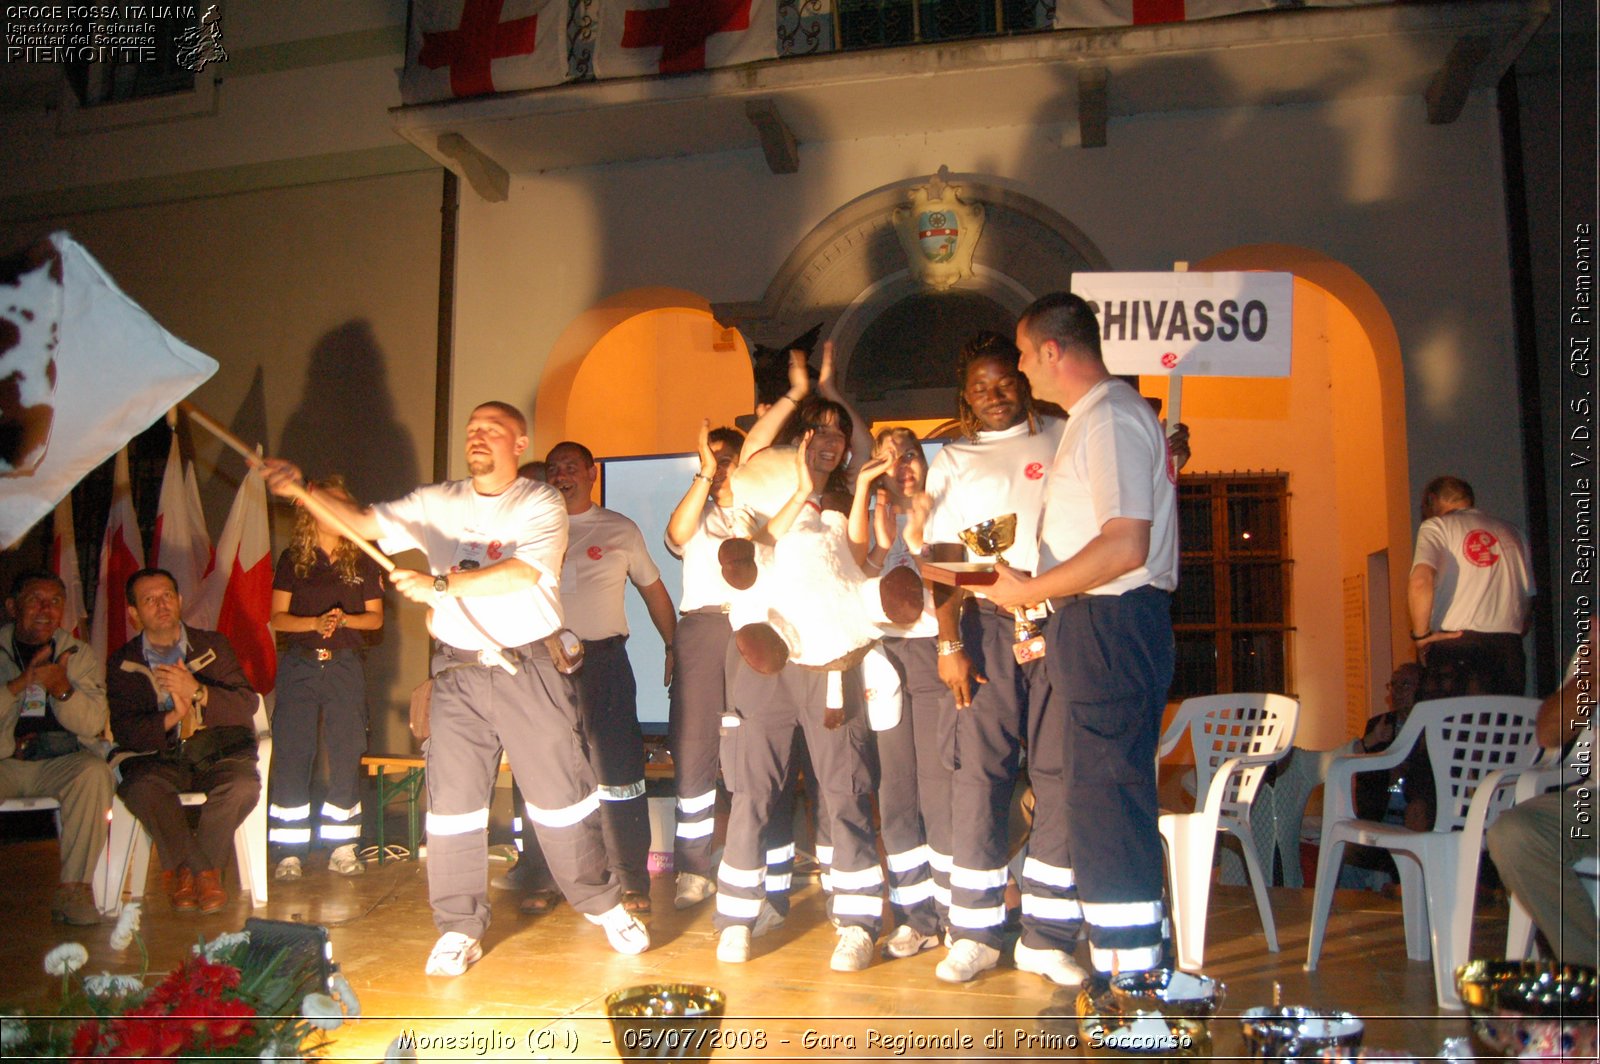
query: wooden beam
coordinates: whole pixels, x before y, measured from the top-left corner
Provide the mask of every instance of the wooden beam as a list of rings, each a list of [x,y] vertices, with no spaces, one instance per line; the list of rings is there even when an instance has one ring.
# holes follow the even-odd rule
[[[1431,124],[1450,124],[1458,118],[1464,106],[1476,70],[1488,56],[1490,49],[1490,40],[1483,36],[1465,36],[1458,39],[1424,93],[1427,121]]]
[[[1105,67],[1091,65],[1080,68],[1078,75],[1078,99],[1080,138],[1080,146],[1085,148],[1104,147],[1107,143],[1108,103],[1108,73]]]
[[[769,169],[776,174],[797,173],[799,165],[796,139],[784,120],[775,101],[769,98],[746,100],[746,115],[757,130]]]
[[[462,176],[482,199],[488,202],[503,202],[509,198],[509,176],[506,170],[478,149],[462,135],[455,133],[446,133],[439,136],[437,143],[438,151],[456,163]]]

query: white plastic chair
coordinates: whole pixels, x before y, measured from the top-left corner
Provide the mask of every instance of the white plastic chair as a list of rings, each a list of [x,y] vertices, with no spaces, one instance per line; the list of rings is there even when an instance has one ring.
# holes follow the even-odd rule
[[[20,797],[0,800],[0,814],[20,812],[35,812],[54,811],[55,828],[59,837],[61,829],[58,799],[50,797]],[[91,884],[96,908],[105,913],[112,902],[104,896],[107,877],[106,870],[108,857],[106,851],[102,850],[92,874]]]
[[[115,916],[122,910],[124,884],[131,898],[142,898],[148,877],[151,837],[119,798],[113,799],[108,847],[108,860],[101,864],[106,883],[95,883],[96,897],[108,896],[101,910]],[[241,887],[250,891],[254,908],[266,906],[271,875],[267,852],[267,804],[265,789],[270,772],[272,741],[264,700],[258,696],[258,707],[253,719],[257,734],[257,770],[263,785],[262,795],[235,832],[235,850]],[[204,792],[183,792],[179,798],[184,807],[206,804]]]
[[[1400,875],[1407,957],[1415,961],[1432,957],[1437,1002],[1444,1009],[1462,1008],[1453,984],[1455,968],[1467,960],[1478,873],[1486,827],[1513,799],[1512,785],[1541,753],[1533,732],[1539,700],[1506,696],[1470,696],[1417,703],[1393,744],[1384,752],[1337,758],[1330,767],[1325,787],[1322,832],[1306,970],[1316,969],[1344,847],[1348,842],[1384,848],[1393,855]],[[1426,741],[1435,781],[1437,812],[1433,830],[1418,832],[1402,826],[1356,818],[1353,803],[1353,776],[1360,772],[1386,770],[1401,764],[1419,740]]]
[[[1206,923],[1217,832],[1225,829],[1239,839],[1269,949],[1276,952],[1279,948],[1263,871],[1249,821],[1251,809],[1267,766],[1282,758],[1292,746],[1299,710],[1298,701],[1279,694],[1246,693],[1198,697],[1185,700],[1160,743],[1158,757],[1172,753],[1186,732],[1190,735],[1195,755],[1197,808],[1193,813],[1162,812],[1158,820],[1166,851],[1172,902],[1172,918],[1180,968],[1197,972],[1203,965]]]
[[[1585,782],[1589,766],[1588,760],[1580,761],[1576,746],[1572,757],[1563,762],[1559,750],[1546,749],[1538,762],[1517,778],[1513,801],[1518,804],[1554,788]],[[1524,960],[1532,954],[1534,927],[1531,915],[1514,894],[1508,893],[1509,906],[1506,952],[1507,960]],[[1590,904],[1600,910],[1600,862],[1593,855],[1581,859],[1573,866],[1587,894]]]

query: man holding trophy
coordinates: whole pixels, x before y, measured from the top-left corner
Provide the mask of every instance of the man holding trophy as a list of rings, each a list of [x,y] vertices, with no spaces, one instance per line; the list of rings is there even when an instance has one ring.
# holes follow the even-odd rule
[[[1169,601],[1178,575],[1175,475],[1160,424],[1142,396],[1109,374],[1101,355],[1098,321],[1082,297],[1059,292],[1039,299],[1024,312],[1017,327],[1020,367],[1039,398],[1060,404],[1069,414],[1059,450],[1047,467],[1044,510],[1039,522],[1038,576],[1001,564],[986,595],[1001,606],[1017,607],[1048,602],[1052,611],[1047,626],[1049,687],[1042,731],[1053,733],[1039,749],[1030,748],[1037,791],[1037,760],[1064,747],[1066,807],[1079,813],[1066,818],[1066,842],[1075,870],[1082,917],[1088,924],[1092,964],[1099,973],[1149,970],[1161,962],[1163,861],[1157,821],[1156,747],[1175,660]]]

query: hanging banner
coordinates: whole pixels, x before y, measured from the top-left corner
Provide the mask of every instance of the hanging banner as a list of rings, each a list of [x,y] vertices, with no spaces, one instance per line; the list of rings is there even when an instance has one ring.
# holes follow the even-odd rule
[[[1107,367],[1115,374],[1260,377],[1288,377],[1292,334],[1293,275],[1288,273],[1246,272],[1105,272],[1073,274],[1071,291],[1087,300],[1099,318],[1102,349]]]

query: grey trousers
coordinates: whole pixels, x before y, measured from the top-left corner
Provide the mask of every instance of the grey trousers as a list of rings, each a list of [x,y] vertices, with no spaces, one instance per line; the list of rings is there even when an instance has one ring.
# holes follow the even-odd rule
[[[60,803],[60,881],[64,883],[89,883],[93,866],[106,845],[108,811],[115,788],[112,772],[104,759],[85,750],[46,760],[22,761],[11,758],[0,759],[0,800],[29,797],[52,797]]]
[[[1593,965],[1597,956],[1597,924],[1595,910],[1572,864],[1597,852],[1594,787],[1591,781],[1583,785],[1535,797],[1504,812],[1487,830],[1488,850],[1505,885],[1524,905],[1562,963]]]

